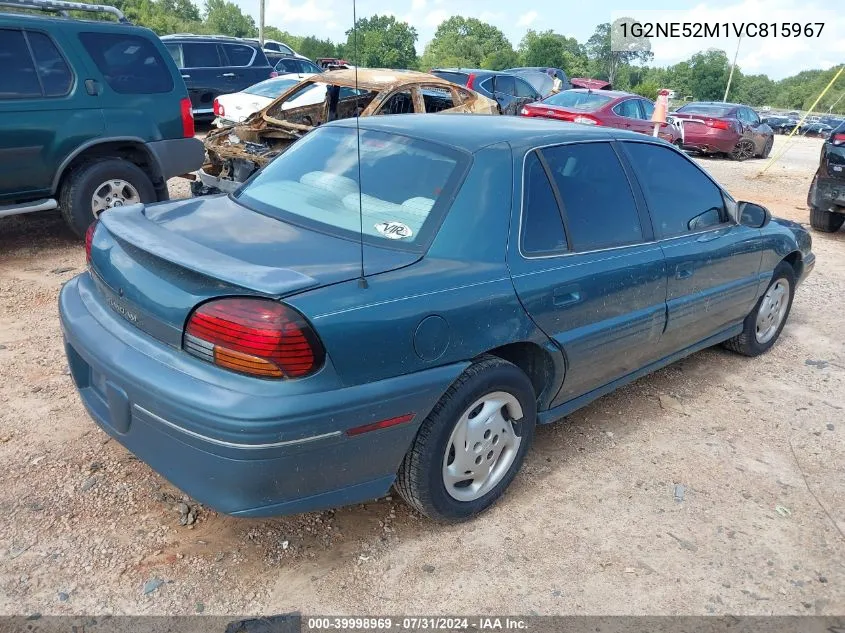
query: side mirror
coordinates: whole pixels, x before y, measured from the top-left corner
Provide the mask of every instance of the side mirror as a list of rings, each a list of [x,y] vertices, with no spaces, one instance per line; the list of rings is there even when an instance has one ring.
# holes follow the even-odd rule
[[[768,224],[772,217],[770,212],[766,207],[750,202],[739,202],[738,207],[739,223],[750,228],[762,228]]]

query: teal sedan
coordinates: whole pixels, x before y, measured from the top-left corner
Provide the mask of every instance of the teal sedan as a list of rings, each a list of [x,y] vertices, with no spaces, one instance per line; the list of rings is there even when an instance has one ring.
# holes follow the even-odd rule
[[[608,392],[696,351],[718,344],[750,357],[771,349],[786,324],[796,288],[815,266],[809,233],[799,225],[772,217],[763,206],[735,200],[698,165],[668,143],[634,133],[536,119],[458,115],[394,115],[337,121],[318,127],[230,195],[111,209],[87,234],[88,270],[64,286],[59,302],[69,366],[85,406],[100,427],[186,493],[226,514],[267,517],[357,503],[384,495],[393,486],[419,512],[444,522],[467,519],[492,505],[519,472],[538,424],[556,421]]]

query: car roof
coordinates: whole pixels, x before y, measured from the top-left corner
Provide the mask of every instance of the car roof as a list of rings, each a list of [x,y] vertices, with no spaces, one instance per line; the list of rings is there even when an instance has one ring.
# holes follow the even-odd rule
[[[727,108],[750,107],[742,104],[731,103],[712,101],[697,101],[693,102],[685,103],[682,107],[690,106],[695,105],[707,105],[718,106]]]
[[[449,72],[468,73],[477,74],[500,75],[504,75],[513,74],[506,71],[502,71],[474,68],[433,68],[431,72]]]
[[[225,42],[238,43],[253,46],[259,45],[255,42],[245,38],[239,38],[222,35],[198,35],[194,34],[180,33],[160,36],[160,39],[167,41],[175,41],[182,40],[194,42],[200,42],[204,41],[209,42]]]
[[[537,147],[582,140],[634,139],[665,144],[664,141],[633,132],[604,127],[590,126],[539,118],[489,115],[439,113],[435,114],[407,114],[361,118],[358,122],[361,129],[398,134],[430,141],[473,153],[489,145],[505,141],[509,143],[516,152],[523,153]],[[352,128],[356,127],[356,118],[333,121],[325,125]]]

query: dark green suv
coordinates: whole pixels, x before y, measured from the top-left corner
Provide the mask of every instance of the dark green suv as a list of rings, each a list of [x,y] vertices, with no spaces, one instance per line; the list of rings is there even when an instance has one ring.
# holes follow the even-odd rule
[[[73,231],[82,237],[93,220],[105,209],[140,202],[149,203],[168,199],[167,179],[199,169],[205,155],[201,141],[194,137],[194,122],[187,90],[173,59],[153,31],[129,24],[117,8],[51,0],[0,0],[0,7],[12,7],[14,12],[0,12],[0,217],[59,208]],[[118,19],[93,21],[71,18],[68,11],[110,13]]]

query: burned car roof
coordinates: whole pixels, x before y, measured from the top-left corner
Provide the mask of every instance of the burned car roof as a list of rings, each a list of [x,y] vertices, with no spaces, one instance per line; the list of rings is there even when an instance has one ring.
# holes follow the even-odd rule
[[[242,123],[209,133],[204,141],[208,159],[199,172],[192,188],[195,195],[222,191],[231,192],[255,172],[284,151],[294,142],[319,125],[336,120],[377,115],[434,113],[499,114],[497,103],[471,90],[430,74],[415,71],[353,68],[329,71],[307,78],[290,88],[263,109],[253,114]]]

